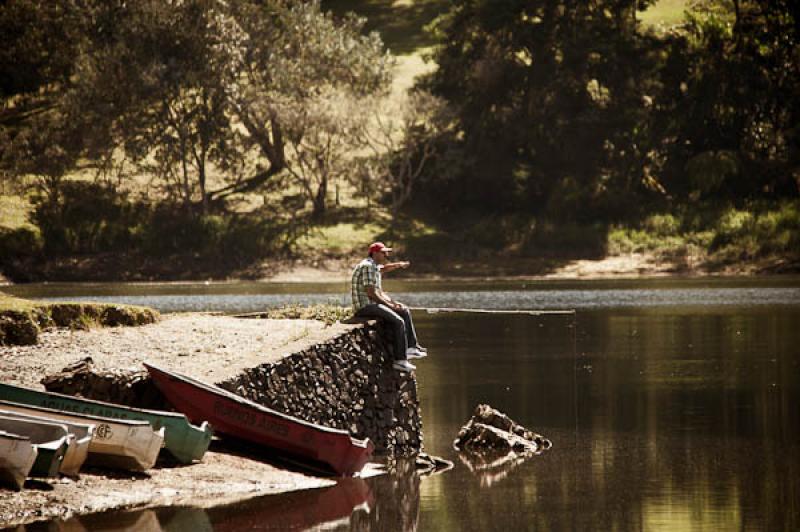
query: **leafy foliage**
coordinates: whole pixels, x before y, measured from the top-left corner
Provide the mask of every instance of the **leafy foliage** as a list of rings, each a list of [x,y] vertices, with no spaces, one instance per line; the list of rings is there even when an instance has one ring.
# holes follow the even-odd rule
[[[45,253],[56,255],[74,253],[90,253],[102,251],[124,250],[133,243],[133,232],[146,216],[143,207],[130,202],[111,186],[82,181],[68,181],[61,184],[56,195],[40,195],[34,198],[33,222],[40,229]]]
[[[440,67],[426,83],[457,108],[464,139],[455,143],[462,157],[470,160],[463,174],[465,201],[491,209],[544,210],[572,219],[597,213],[586,207],[601,206],[642,188],[639,176],[648,156],[640,141],[648,133],[644,127],[648,92],[653,86],[647,75],[654,67],[654,59],[648,50],[649,41],[634,32],[633,17],[637,2],[516,1],[499,3],[467,0],[454,2],[453,9],[436,24],[442,43],[433,55]]]
[[[757,0],[737,1],[723,4],[708,3],[691,17],[684,36],[673,41],[663,73],[663,87],[654,116],[654,129],[660,133],[658,149],[665,161],[662,178],[668,192],[679,199],[715,196],[740,201],[750,198],[796,196],[798,192],[797,174],[800,163],[797,123],[800,117],[800,46],[797,25],[800,10],[795,2]]]
[[[121,156],[130,160],[157,181],[169,199],[189,206],[200,205],[203,213],[234,193],[282,184],[273,180],[288,168],[304,167],[297,175],[309,176],[308,158],[320,159],[309,139],[322,136],[347,145],[347,127],[318,113],[309,120],[296,120],[345,96],[355,99],[387,86],[390,62],[376,34],[361,35],[362,21],[350,16],[340,23],[321,11],[318,2],[288,1],[261,2],[244,0],[229,3],[192,0],[177,2],[103,2],[92,0],[77,7],[67,0],[54,3],[74,15],[63,20],[70,31],[79,35],[79,45],[70,42],[71,62],[49,69],[37,66],[36,81],[8,88],[31,91],[61,81],[59,96],[50,99],[47,109],[33,116],[15,113],[20,123],[0,120],[0,134],[6,138],[2,168],[12,176],[39,175],[51,189],[84,158],[100,169],[110,169]],[[0,5],[0,20],[13,30],[15,13],[23,13],[33,26],[10,39],[9,57],[31,46],[43,53],[58,46],[58,33],[53,33],[54,42],[36,37],[49,29],[54,9],[50,3],[27,0],[14,0]],[[331,169],[314,164],[313,176],[324,190]],[[7,61],[3,74],[15,80],[25,66]],[[294,157],[286,157],[286,143],[294,140]]]
[[[740,202],[756,198],[797,197],[798,153],[797,131],[800,78],[800,51],[797,40],[797,7],[791,2],[743,1],[701,3],[684,28],[660,35],[637,28],[634,12],[645,4],[632,1],[577,2],[560,0],[514,1],[500,4],[478,0],[458,0],[435,25],[441,43],[432,55],[440,67],[423,83],[457,109],[460,129],[451,138],[417,199],[445,198],[446,204],[437,211],[451,217],[454,209],[467,213],[521,212],[562,222],[634,219],[650,210],[711,197]]]

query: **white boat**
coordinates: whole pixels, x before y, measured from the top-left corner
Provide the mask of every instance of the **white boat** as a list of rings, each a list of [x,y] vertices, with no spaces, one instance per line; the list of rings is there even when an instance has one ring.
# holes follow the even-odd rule
[[[37,457],[37,450],[28,437],[10,433],[4,431],[0,431],[0,482],[9,485],[18,490],[22,488],[23,484],[31,469]]]
[[[38,452],[37,457],[29,474],[30,476],[45,477],[53,477],[58,476],[63,459],[75,439],[68,431],[65,426],[56,423],[37,420],[15,418],[0,415],[0,430],[29,438],[31,443],[35,445]]]
[[[9,410],[5,410],[0,407],[0,416],[7,417],[12,417],[20,419],[37,420],[58,424],[65,426],[69,433],[74,436],[74,440],[69,447],[61,465],[60,473],[77,478],[80,469],[88,457],[89,448],[94,432],[96,425],[90,424],[78,423],[66,420],[57,420],[53,418],[44,416],[36,416]]]
[[[152,467],[155,463],[164,440],[164,428],[154,431],[151,425],[146,421],[118,419],[87,415],[74,412],[66,412],[40,407],[19,404],[0,400],[0,409],[35,416],[43,416],[57,420],[75,423],[96,425],[88,450],[89,454],[86,463],[106,467],[138,471],[143,471]]]

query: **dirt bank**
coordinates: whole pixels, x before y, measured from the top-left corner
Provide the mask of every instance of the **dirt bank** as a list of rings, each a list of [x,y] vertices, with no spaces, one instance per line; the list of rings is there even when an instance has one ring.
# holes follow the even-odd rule
[[[56,330],[43,333],[40,345],[0,347],[0,381],[41,388],[40,378],[84,357],[91,356],[98,368],[140,368],[143,360],[160,362],[198,378],[215,382],[233,375],[243,368],[278,359],[333,337],[352,326],[338,324],[327,326],[321,322],[305,320],[248,320],[200,314],[167,315],[161,322],[145,326],[79,331]],[[274,466],[259,457],[234,451],[215,441],[201,463],[182,467],[164,463],[142,475],[118,474],[98,469],[82,471],[80,479],[28,483],[23,492],[15,493],[0,488],[0,528],[42,519],[88,513],[117,508],[157,506],[168,504],[221,503],[252,496],[332,485],[332,480],[305,475]]]

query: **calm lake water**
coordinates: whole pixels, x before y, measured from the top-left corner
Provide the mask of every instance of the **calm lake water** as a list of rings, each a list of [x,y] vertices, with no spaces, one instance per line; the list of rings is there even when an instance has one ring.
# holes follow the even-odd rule
[[[365,480],[347,480],[330,489],[254,499],[241,504],[206,509],[176,508],[84,517],[71,522],[86,529],[199,531],[208,530],[368,530],[377,531],[434,530],[800,530],[800,278],[559,282],[386,282],[387,290],[414,306],[448,307],[576,309],[575,316],[521,316],[416,313],[419,335],[431,354],[417,369],[426,451],[454,461],[454,469],[428,478],[400,474]],[[293,302],[345,302],[346,285],[274,285],[240,283],[197,285],[39,285],[10,287],[7,291],[26,297],[100,300],[148,305],[167,311],[200,310],[242,312]],[[452,439],[478,403],[494,405],[520,423],[549,437],[554,445],[551,451],[515,464],[477,465],[452,449]],[[31,525],[27,530],[45,530],[47,525]]]

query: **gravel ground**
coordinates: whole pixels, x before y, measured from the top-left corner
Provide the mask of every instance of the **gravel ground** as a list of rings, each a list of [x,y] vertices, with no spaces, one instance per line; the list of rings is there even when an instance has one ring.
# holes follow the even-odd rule
[[[56,330],[42,334],[39,346],[0,347],[0,381],[43,389],[41,378],[90,355],[98,369],[142,368],[141,361],[149,360],[209,382],[218,382],[236,374],[240,369],[276,360],[338,335],[352,327],[339,324],[327,326],[321,322],[301,320],[251,320],[201,314],[166,315],[159,323],[144,326],[74,331]],[[276,467],[256,457],[237,452],[225,452],[221,442],[215,441],[201,463],[181,467],[162,464],[144,474],[122,474],[96,469],[88,469],[75,481],[67,479],[27,482],[24,490],[17,493],[0,487],[0,527],[40,520],[121,508],[159,506],[170,504],[217,504],[258,495],[327,486],[334,482],[329,479],[313,477]]]
[[[204,314],[178,314],[166,316],[158,323],[137,327],[99,328],[87,331],[56,330],[42,333],[39,344],[32,346],[0,346],[0,381],[41,388],[40,380],[46,375],[58,372],[64,367],[85,357],[91,357],[97,369],[143,369],[142,361],[151,361],[205,381],[218,382],[233,376],[243,369],[279,359],[350,330],[352,326],[337,324],[327,326],[321,322],[309,320],[279,320],[245,319]]]

